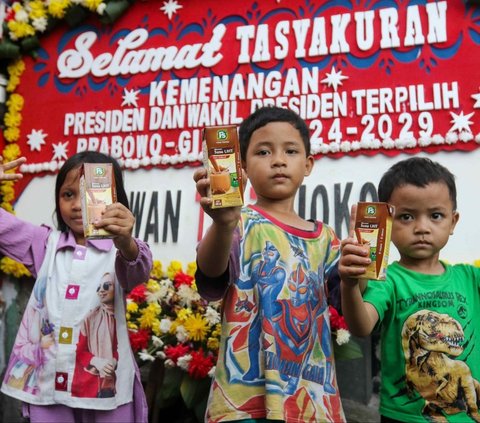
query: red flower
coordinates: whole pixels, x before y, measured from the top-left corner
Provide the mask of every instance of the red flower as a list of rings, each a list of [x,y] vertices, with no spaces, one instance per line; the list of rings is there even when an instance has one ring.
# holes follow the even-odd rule
[[[181,344],[174,346],[167,346],[164,348],[164,352],[167,358],[171,359],[176,365],[178,358],[182,357],[188,353],[189,353],[190,349],[191,348],[187,345]]]
[[[145,285],[141,284],[132,289],[132,290],[127,296],[127,298],[132,299],[135,303],[140,304],[146,300],[146,293],[147,289]]]
[[[131,345],[134,352],[145,349],[148,347],[148,343],[151,335],[149,331],[144,329],[140,329],[137,331],[133,331],[129,330],[128,332]]]
[[[194,280],[195,279],[191,276],[180,271],[181,272],[176,273],[174,277],[174,285],[177,290],[181,285],[185,284],[189,286],[191,286]]]
[[[339,329],[343,329],[348,330],[348,327],[343,316],[342,317],[334,307],[330,305],[329,307],[329,311],[331,326],[332,331],[338,330]]]
[[[192,358],[189,364],[188,372],[190,376],[196,379],[202,379],[208,376],[209,371],[210,371],[214,364],[212,355],[205,356],[203,350],[199,348],[199,351],[193,351],[189,354],[191,354]]]

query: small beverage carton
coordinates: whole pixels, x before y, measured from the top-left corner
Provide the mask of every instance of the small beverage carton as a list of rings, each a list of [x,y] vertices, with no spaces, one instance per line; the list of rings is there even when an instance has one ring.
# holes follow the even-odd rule
[[[101,219],[103,210],[104,211],[106,206],[116,202],[116,193],[115,180],[113,174],[112,163],[84,163],[81,170],[80,179],[80,188],[84,234],[86,238],[110,238],[111,234],[103,228],[95,228],[94,223]]]
[[[357,210],[355,226],[355,232],[358,242],[369,245],[371,264],[368,266],[365,274],[361,275],[361,278],[380,280],[385,280],[388,265],[389,251],[391,236],[392,222],[394,211],[394,207],[386,203],[380,202],[359,202],[357,206]]]
[[[241,161],[237,129],[235,125],[230,126],[217,126],[205,127],[203,133],[203,149],[204,165],[207,170],[210,181],[210,196],[212,199],[212,209],[218,208],[239,206],[243,206],[243,187]]]

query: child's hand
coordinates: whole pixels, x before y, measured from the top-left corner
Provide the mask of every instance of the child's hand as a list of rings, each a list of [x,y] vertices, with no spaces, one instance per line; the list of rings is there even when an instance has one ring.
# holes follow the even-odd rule
[[[122,204],[117,202],[107,206],[105,210],[102,214],[102,218],[99,222],[95,223],[95,227],[99,228],[103,228],[110,232],[113,236],[113,240],[116,248],[120,250],[123,256],[128,260],[135,260],[138,254],[138,247],[132,236],[133,229],[135,222],[135,218],[131,211]]]
[[[338,268],[341,279],[344,283],[350,286],[353,286],[359,283],[359,279],[366,272],[366,267],[370,264],[369,251],[368,247],[359,243],[354,236],[354,232],[356,213],[356,205],[353,205],[351,211],[349,230],[349,236],[341,242],[341,255]]]
[[[26,162],[26,158],[25,157],[21,157],[14,160],[10,162],[8,162],[4,164],[3,159],[0,155],[0,180],[17,180],[22,178],[24,176],[20,173],[12,173],[8,172],[8,171],[17,167]]]
[[[217,209],[212,209],[211,206],[212,201],[208,194],[208,189],[210,185],[210,181],[208,177],[207,170],[204,168],[199,168],[194,173],[193,178],[196,183],[196,189],[200,196],[200,204],[206,214],[210,216],[215,223],[222,226],[235,227],[240,217],[240,213],[241,207],[229,207]]]

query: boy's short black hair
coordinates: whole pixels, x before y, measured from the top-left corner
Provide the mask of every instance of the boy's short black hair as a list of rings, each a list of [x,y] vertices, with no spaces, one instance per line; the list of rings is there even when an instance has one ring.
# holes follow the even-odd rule
[[[61,187],[65,181],[67,174],[73,169],[78,168],[85,163],[111,163],[115,180],[117,199],[118,202],[129,208],[128,198],[124,186],[123,177],[121,168],[118,162],[110,156],[96,151],[85,151],[77,153],[66,160],[57,175],[55,186],[55,201],[56,205],[55,212],[58,228],[62,232],[66,232],[68,228],[61,215],[59,203]]]
[[[445,183],[448,188],[450,197],[453,205],[453,209],[456,210],[457,206],[455,177],[446,167],[425,157],[413,157],[394,164],[382,177],[379,183],[378,192],[379,200],[385,203],[389,201],[394,189],[408,184],[418,187],[424,187],[431,183]]]
[[[253,132],[271,122],[286,122],[290,124],[299,131],[306,150],[306,156],[310,155],[310,131],[304,120],[296,113],[292,110],[275,106],[265,106],[258,109],[246,118],[241,124],[239,130],[239,139],[241,155],[243,160],[246,160],[246,154]]]

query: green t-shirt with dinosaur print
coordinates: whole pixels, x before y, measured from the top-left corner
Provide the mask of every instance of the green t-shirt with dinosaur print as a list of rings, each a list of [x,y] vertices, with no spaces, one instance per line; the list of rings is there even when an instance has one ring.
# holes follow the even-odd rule
[[[429,275],[407,270],[396,262],[388,266],[387,281],[369,281],[363,300],[372,304],[378,312],[381,335],[381,373],[380,414],[404,422],[417,422],[436,421],[461,422],[480,421],[477,403],[480,404],[480,317],[480,268],[465,264],[451,265],[444,264],[445,272],[441,275]]]

